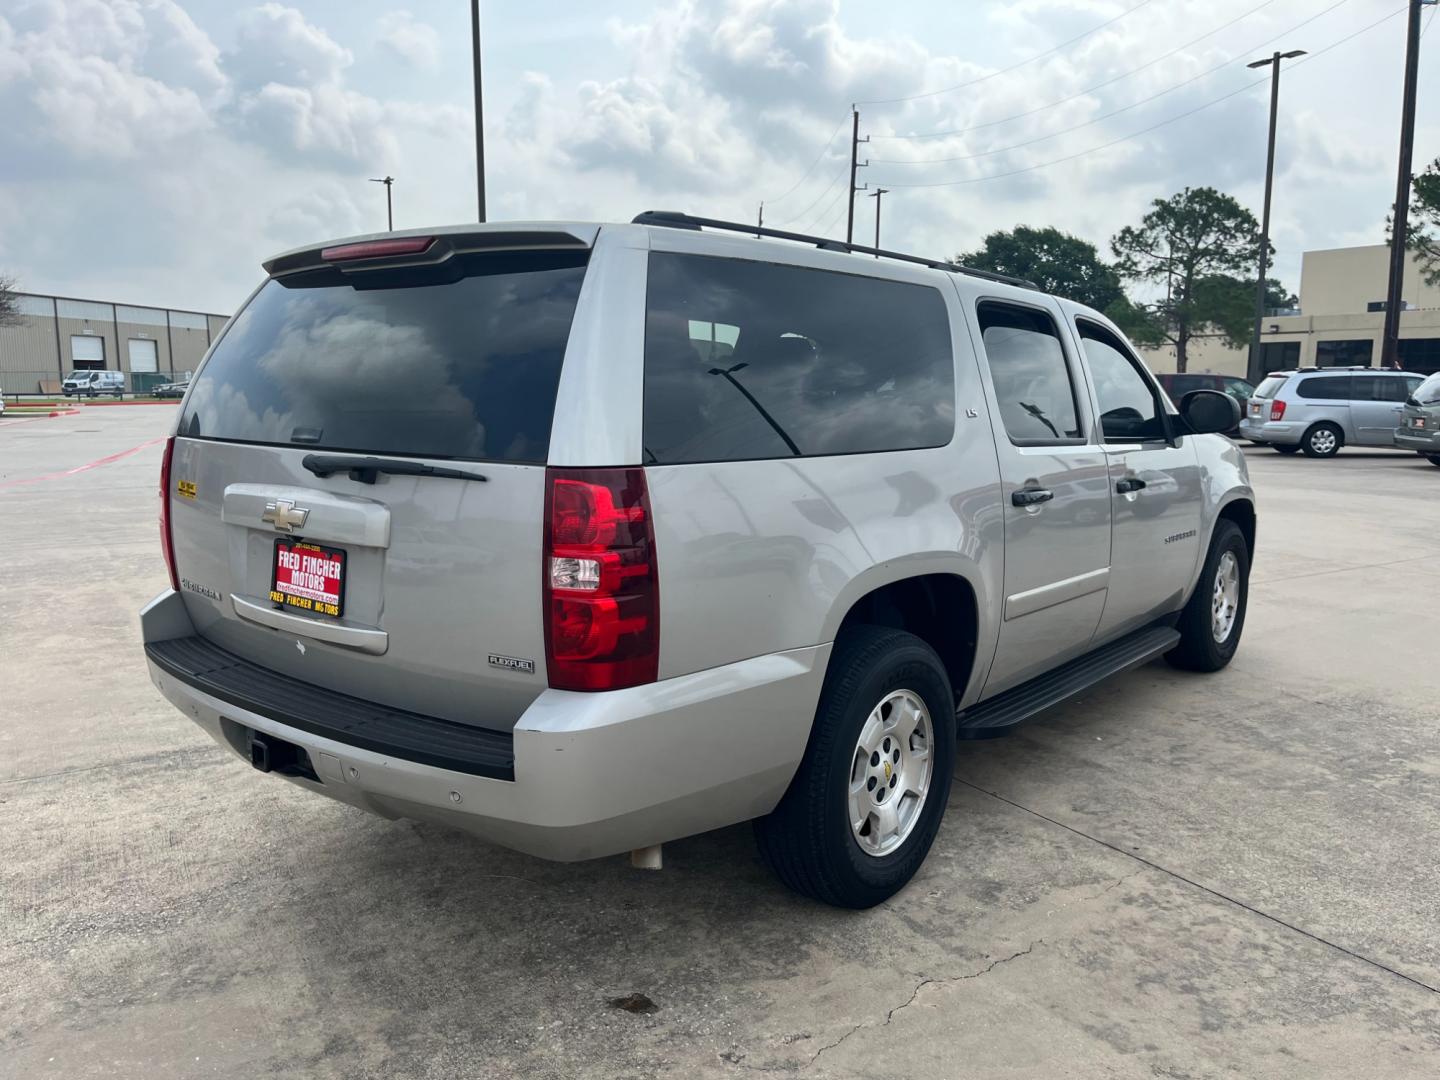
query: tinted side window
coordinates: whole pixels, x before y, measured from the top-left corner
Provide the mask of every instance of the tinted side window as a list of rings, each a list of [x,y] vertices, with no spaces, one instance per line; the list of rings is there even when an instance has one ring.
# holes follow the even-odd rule
[[[541,463],[545,461],[562,362],[588,254],[533,251],[465,256],[438,267],[372,271],[348,277],[337,269],[320,269],[268,281],[235,319],[195,379],[178,432],[188,437],[383,454]]]
[[[644,373],[644,450],[647,463],[677,463],[827,455],[912,449],[947,445],[954,432],[954,375],[949,317],[942,295],[934,288],[855,275],[728,258],[657,252],[650,255]]]
[[[1378,385],[1376,399],[1382,401],[1403,402],[1412,394],[1421,382],[1420,376],[1390,376],[1377,378]]]
[[[1128,441],[1166,438],[1166,431],[1157,396],[1121,343],[1105,330],[1086,322],[1078,322],[1087,361],[1096,387],[1102,431],[1106,440]]]
[[[1050,316],[1037,310],[991,302],[980,303],[978,313],[988,364],[1002,420],[1010,439],[1023,442],[1055,442],[1081,439],[1073,386],[1056,326]]]
[[[1351,376],[1335,376],[1334,377],[1308,378],[1300,380],[1295,391],[1298,397],[1308,399],[1349,400],[1351,393]]]

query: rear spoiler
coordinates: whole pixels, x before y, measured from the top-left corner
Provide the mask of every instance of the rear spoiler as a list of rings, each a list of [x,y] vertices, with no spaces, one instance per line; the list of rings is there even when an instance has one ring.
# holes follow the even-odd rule
[[[420,250],[398,255],[388,254],[370,258],[345,258],[342,265],[347,272],[371,269],[399,269],[411,266],[428,266],[442,264],[456,254],[490,251],[532,249],[586,249],[593,245],[599,225],[518,225],[497,228],[453,227],[366,235],[291,250],[263,262],[262,267],[273,278],[338,264],[327,253],[355,245],[406,239],[431,241]]]

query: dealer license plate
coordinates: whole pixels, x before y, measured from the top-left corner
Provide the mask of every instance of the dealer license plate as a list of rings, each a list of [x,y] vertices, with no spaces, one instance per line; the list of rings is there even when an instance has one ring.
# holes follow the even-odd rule
[[[343,613],[345,554],[344,550],[278,538],[275,543],[270,600],[277,606],[338,619]]]

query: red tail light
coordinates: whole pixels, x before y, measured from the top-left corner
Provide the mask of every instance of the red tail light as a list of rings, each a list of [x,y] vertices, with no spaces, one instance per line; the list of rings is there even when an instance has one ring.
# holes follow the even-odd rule
[[[166,440],[162,461],[160,477],[160,507],[159,524],[163,553],[172,589],[176,591],[180,588],[176,569],[170,511],[171,491],[172,462],[175,439],[173,435]]]
[[[325,248],[321,250],[321,258],[329,262],[423,254],[435,240],[431,237],[408,237],[361,242]]]
[[[1286,403],[1282,400],[1276,400],[1272,402],[1269,417],[1271,421],[1277,421],[1282,419],[1286,410]]]
[[[547,470],[544,552],[545,620],[548,678],[552,688],[583,691],[611,690],[655,681],[658,672],[659,620],[658,587],[654,535],[643,468],[568,469],[551,468]]]

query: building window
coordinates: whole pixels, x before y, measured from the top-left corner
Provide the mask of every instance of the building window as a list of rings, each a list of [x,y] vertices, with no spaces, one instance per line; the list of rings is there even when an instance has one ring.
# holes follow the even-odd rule
[[[1317,342],[1316,353],[1316,362],[1319,367],[1371,366],[1373,342],[1367,338],[1362,340],[1334,340]]]
[[[70,339],[72,364],[75,370],[100,370],[105,368],[104,341],[102,337],[86,335],[72,335]]]
[[[1272,371],[1293,369],[1298,367],[1300,355],[1300,342],[1281,342],[1279,343],[1264,343],[1261,347],[1260,377]]]
[[[1421,374],[1428,374],[1440,371],[1440,338],[1409,338],[1398,340],[1398,358],[1403,369]]]

